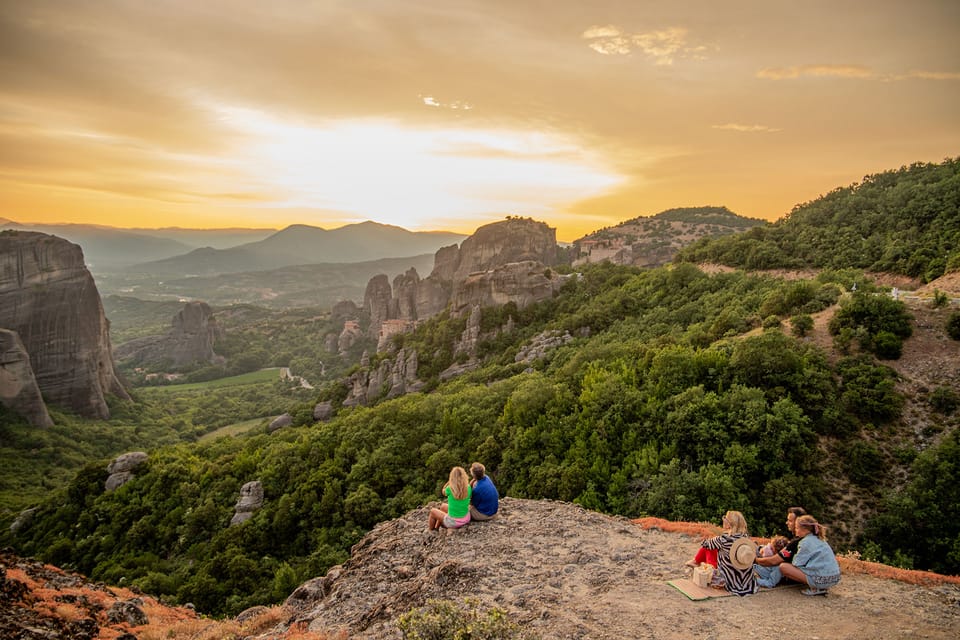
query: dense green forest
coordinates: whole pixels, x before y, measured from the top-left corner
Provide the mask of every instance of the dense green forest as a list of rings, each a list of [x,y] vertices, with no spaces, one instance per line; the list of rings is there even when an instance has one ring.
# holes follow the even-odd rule
[[[860,183],[837,189],[813,201],[796,206],[787,217],[772,224],[753,228],[745,233],[712,241],[701,241],[681,252],[676,260],[717,263],[751,269],[792,268],[855,268],[871,271],[904,274],[927,282],[960,267],[960,157],[937,164],[918,163],[893,171],[867,176]]]
[[[603,263],[572,272],[557,296],[521,309],[513,305],[483,309],[474,370],[445,382],[440,373],[469,357],[453,350],[467,320],[444,313],[392,341],[392,349],[416,350],[425,390],[365,407],[342,407],[346,392],[341,375],[355,370],[358,352],[338,360],[322,346],[330,319],[310,314],[280,316],[250,308],[235,309],[233,338],[223,345],[229,367],[289,364],[323,382],[312,392],[278,382],[273,385],[188,391],[137,389],[131,402],[117,403],[109,426],[57,415],[58,428],[40,433],[8,413],[0,413],[3,461],[25,476],[21,487],[43,483],[48,494],[15,535],[8,529],[14,510],[0,514],[0,543],[106,582],[130,584],[213,615],[234,614],[251,605],[280,601],[297,585],[345,559],[351,546],[375,524],[436,499],[451,466],[483,460],[504,495],[571,501],[606,513],[713,522],[728,508],[743,511],[755,536],[781,532],[784,507],[801,503],[830,526],[837,549],[856,549],[867,559],[954,574],[960,573],[960,398],[955,388],[924,389],[909,399],[898,390],[896,373],[887,365],[910,346],[911,310],[847,264],[832,269],[829,257],[848,245],[827,247],[825,238],[854,238],[838,232],[860,215],[868,219],[855,246],[912,241],[888,264],[893,271],[929,275],[955,265],[958,189],[956,161],[940,165],[917,165],[867,180],[795,209],[786,221],[699,245],[671,267],[645,270]],[[741,271],[709,275],[687,261],[751,259],[778,255],[779,266],[826,265],[815,278],[793,281]],[[106,466],[120,446],[157,442],[133,481],[105,494]],[[283,411],[295,416],[293,426],[269,433],[265,423],[242,436],[197,440],[217,427]],[[228,527],[241,485],[260,479],[267,500],[249,521]],[[902,416],[907,402],[928,406],[930,446],[919,452],[915,433]],[[572,338],[531,362],[517,361],[523,347],[548,331]],[[805,338],[815,314],[831,308],[831,353]],[[39,477],[48,456],[59,456],[79,471],[64,488],[64,476]],[[313,405],[329,400],[337,411],[330,421],[313,423]],[[66,455],[71,435],[87,444]],[[4,499],[14,493],[4,472]],[[955,311],[943,330],[960,323]]]

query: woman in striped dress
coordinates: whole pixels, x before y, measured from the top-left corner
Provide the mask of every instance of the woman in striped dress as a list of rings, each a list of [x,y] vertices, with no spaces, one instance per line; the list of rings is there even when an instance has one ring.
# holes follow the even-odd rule
[[[718,551],[718,572],[726,589],[732,593],[741,596],[756,593],[759,589],[752,565],[746,568],[739,568],[731,562],[730,551],[736,541],[741,538],[749,538],[746,521],[742,513],[735,511],[728,511],[723,517],[722,523],[724,532],[720,535],[703,541],[700,545],[707,549],[714,549]]]

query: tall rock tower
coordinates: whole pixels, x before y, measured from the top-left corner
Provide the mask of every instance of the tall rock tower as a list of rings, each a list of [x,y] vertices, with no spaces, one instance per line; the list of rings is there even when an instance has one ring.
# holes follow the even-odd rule
[[[108,331],[109,327],[93,277],[86,268],[81,248],[61,238],[37,232],[0,231],[0,327],[17,333],[29,358],[38,388],[47,402],[62,406],[85,417],[105,419],[110,417],[105,395],[110,394],[125,398],[129,397],[116,375]]]

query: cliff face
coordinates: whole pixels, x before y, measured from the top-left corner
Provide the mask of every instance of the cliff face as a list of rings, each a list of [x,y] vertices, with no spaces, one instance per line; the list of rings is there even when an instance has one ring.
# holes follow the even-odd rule
[[[394,332],[404,323],[411,327],[415,322],[437,315],[450,305],[453,315],[467,312],[474,307],[513,302],[522,307],[550,296],[563,281],[547,268],[556,264],[557,252],[555,229],[531,219],[512,218],[481,227],[459,247],[452,245],[436,251],[433,270],[427,278],[421,279],[414,268],[394,278],[392,287],[386,275],[377,275],[369,281],[364,298],[364,309],[370,321],[369,336],[383,338],[384,325],[390,322],[389,331]]]
[[[25,418],[34,426],[49,427],[53,424],[43,400],[30,364],[29,355],[16,332],[0,328],[0,403]]]
[[[557,255],[556,234],[555,230],[544,223],[530,219],[513,218],[486,225],[477,229],[475,233],[463,241],[460,247],[457,267],[452,278],[455,282],[463,280],[472,273],[489,270],[507,264],[516,262],[533,261],[549,266],[556,264]]]
[[[80,247],[57,237],[31,232],[2,232],[0,236],[0,326],[18,333],[28,355],[37,384],[45,400],[65,407],[85,417],[104,419],[110,417],[105,395],[113,394],[124,398],[128,397],[115,372],[108,331],[109,327],[94,280],[86,268]]]

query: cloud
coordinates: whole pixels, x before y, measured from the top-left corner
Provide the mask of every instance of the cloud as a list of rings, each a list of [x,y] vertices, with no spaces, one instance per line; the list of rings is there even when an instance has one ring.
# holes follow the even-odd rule
[[[960,80],[960,72],[946,72],[919,70],[913,70],[904,74],[881,74],[873,71],[867,67],[859,65],[840,65],[822,64],[820,65],[802,65],[787,67],[778,67],[762,69],[756,73],[756,77],[771,80],[783,80],[796,79],[802,77],[830,77],[879,80],[886,82],[893,82],[914,79],[937,81],[953,81]]]
[[[653,59],[655,65],[672,65],[676,57],[701,58],[706,50],[706,46],[693,46],[687,42],[687,32],[685,28],[675,27],[644,33],[635,34],[625,33],[615,25],[598,26],[594,25],[583,32],[582,37],[589,41],[588,46],[595,51],[604,55],[628,55],[636,50]]]
[[[943,81],[960,80],[960,73],[956,72],[939,72],[931,71],[913,70],[903,77],[905,78],[924,79],[925,80]]]
[[[713,129],[753,133],[773,133],[783,131],[779,128],[775,128],[764,125],[748,125],[736,123],[726,123],[728,124],[716,125],[711,125]]]
[[[802,65],[787,67],[763,68],[755,74],[758,78],[775,80],[792,79],[803,77],[832,77],[866,79],[876,77],[873,71],[866,67],[859,65],[818,64],[820,65]]]
[[[456,101],[445,103],[438,101],[434,96],[421,94],[420,97],[424,105],[437,108],[443,108],[455,110],[472,110],[473,106],[466,102],[460,101]]]

